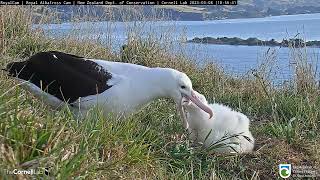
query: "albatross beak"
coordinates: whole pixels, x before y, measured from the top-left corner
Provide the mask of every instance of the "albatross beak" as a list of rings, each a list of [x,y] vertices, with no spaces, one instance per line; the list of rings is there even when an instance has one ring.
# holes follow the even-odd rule
[[[209,114],[209,119],[211,119],[213,115],[213,111],[212,110],[208,105],[203,103],[196,95],[192,89],[191,96],[187,96],[188,100],[189,99],[201,109]]]
[[[196,95],[192,89],[191,96],[184,95],[182,96],[188,99],[198,106],[201,109],[209,114],[209,119],[211,119],[213,115],[213,112],[211,108],[206,104],[201,101]],[[182,122],[185,129],[188,129],[189,127],[188,121],[184,110],[183,107],[184,102],[184,98],[183,97],[179,103],[177,103],[177,107],[182,119]]]

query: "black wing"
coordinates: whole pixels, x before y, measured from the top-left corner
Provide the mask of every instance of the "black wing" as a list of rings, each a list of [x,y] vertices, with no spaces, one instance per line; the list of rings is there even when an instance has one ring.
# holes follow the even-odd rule
[[[79,97],[83,97],[103,92],[111,87],[107,83],[108,80],[112,78],[112,75],[99,65],[93,61],[84,59],[85,58],[73,55],[55,51],[50,51],[48,52],[41,52],[31,56],[27,61],[9,63],[5,69],[9,72],[9,76],[17,77],[29,81],[45,91],[63,101],[67,101],[70,103],[76,101]]]

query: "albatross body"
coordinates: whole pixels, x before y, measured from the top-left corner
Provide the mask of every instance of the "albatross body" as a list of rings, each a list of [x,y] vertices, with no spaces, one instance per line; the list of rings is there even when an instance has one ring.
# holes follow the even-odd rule
[[[181,114],[185,128],[188,126],[181,103],[183,97],[188,98],[203,110],[212,116],[212,112],[210,108],[199,100],[194,94],[191,81],[186,74],[170,68],[153,68],[127,63],[104,61],[106,60],[88,59],[73,55],[55,51],[41,52],[34,55],[25,61],[9,63],[5,69],[9,76],[17,78],[21,82],[21,86],[29,91],[49,105],[55,108],[60,107],[62,103],[67,103],[70,107],[83,113],[95,106],[99,106],[103,110],[105,115],[112,113],[117,116],[127,116],[135,112],[153,100],[164,97],[172,98],[176,102]]]

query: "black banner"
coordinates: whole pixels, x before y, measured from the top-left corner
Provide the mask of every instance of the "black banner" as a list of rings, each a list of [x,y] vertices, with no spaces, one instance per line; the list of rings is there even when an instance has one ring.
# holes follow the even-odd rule
[[[45,1],[41,0],[35,1],[29,1],[23,0],[25,1],[0,1],[0,5],[237,5],[237,0],[190,0],[186,1],[182,0],[173,1],[161,0],[153,0],[141,1],[125,0],[121,0],[97,1],[80,0],[74,1],[67,0],[61,1]]]

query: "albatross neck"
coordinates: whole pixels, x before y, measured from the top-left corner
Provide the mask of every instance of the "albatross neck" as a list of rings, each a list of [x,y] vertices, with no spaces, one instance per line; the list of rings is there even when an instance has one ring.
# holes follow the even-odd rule
[[[140,92],[145,94],[145,96],[149,101],[155,99],[165,97],[169,97],[172,89],[171,87],[175,84],[175,79],[174,72],[175,70],[168,68],[151,68],[145,73],[141,74],[142,77],[140,82],[143,87],[143,92]]]

